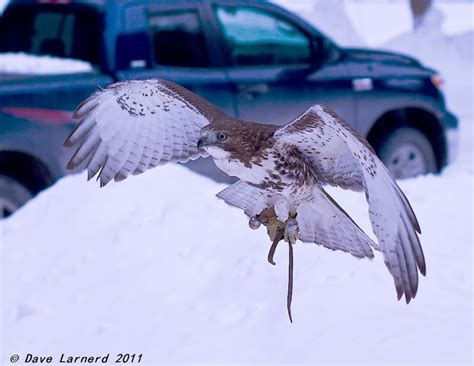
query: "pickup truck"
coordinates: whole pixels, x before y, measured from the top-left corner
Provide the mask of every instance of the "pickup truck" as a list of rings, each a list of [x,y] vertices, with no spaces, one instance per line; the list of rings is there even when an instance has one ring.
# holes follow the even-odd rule
[[[450,161],[457,136],[458,119],[446,109],[439,74],[407,55],[365,49],[343,48],[298,16],[270,2],[251,0],[141,0],[119,1],[93,0],[12,0],[0,18],[0,53],[25,53],[83,60],[92,64],[92,71],[78,74],[54,75],[17,75],[10,73],[0,74],[0,217],[7,216],[33,196],[66,174],[65,165],[70,153],[62,148],[63,141],[74,127],[72,112],[78,103],[98,88],[119,80],[134,78],[164,78],[180,84],[209,100],[231,115],[247,120],[284,125],[315,103],[323,103],[332,107],[368,140],[396,178],[401,178],[439,171]],[[225,179],[210,162],[201,159],[188,165],[194,170],[218,180]]]

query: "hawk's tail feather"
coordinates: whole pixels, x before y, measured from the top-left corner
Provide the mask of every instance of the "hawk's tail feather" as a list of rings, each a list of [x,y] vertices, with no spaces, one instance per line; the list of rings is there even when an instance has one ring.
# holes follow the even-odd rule
[[[220,199],[224,200],[229,205],[242,209],[248,217],[258,214],[267,208],[267,197],[263,191],[246,183],[246,182],[240,180],[215,195]]]

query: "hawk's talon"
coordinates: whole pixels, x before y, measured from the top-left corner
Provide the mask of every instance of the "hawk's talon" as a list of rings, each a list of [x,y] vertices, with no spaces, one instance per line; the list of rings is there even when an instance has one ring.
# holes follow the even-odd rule
[[[260,218],[259,220],[259,215],[255,215],[251,217],[249,221],[249,227],[254,230],[258,229],[260,227],[261,223]]]
[[[284,236],[284,240],[290,244],[295,244],[299,237],[298,235],[299,229],[297,221],[293,218],[287,220],[285,228]]]
[[[273,242],[278,236],[279,238],[279,233],[284,230],[284,223],[275,218],[274,218],[270,220],[269,221],[266,226],[267,226],[267,232],[269,237]]]

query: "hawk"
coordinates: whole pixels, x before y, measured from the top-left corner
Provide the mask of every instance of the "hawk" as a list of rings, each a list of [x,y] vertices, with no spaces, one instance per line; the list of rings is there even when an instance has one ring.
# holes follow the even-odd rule
[[[216,195],[228,204],[242,209],[250,219],[249,226],[255,229],[264,224],[273,243],[268,259],[273,264],[273,253],[278,242],[283,239],[290,244],[290,269],[292,265],[292,246],[298,239],[305,243],[314,243],[332,250],[341,250],[359,258],[374,258],[373,250],[381,251],[387,268],[393,277],[398,299],[404,295],[407,303],[416,296],[418,285],[418,272],[426,274],[425,260],[417,233],[421,233],[418,221],[407,199],[367,141],[359,135],[331,109],[322,105],[314,105],[294,120],[283,127],[244,121],[229,116],[215,106],[185,88],[166,80],[150,79],[118,82],[96,92],[78,106],[73,117],[81,121],[65,142],[65,148],[79,144],[66,168],[73,169],[86,162],[89,180],[96,175],[101,187],[113,180],[118,181],[160,165],[173,162],[185,162],[202,157],[211,156],[218,168],[240,180]],[[368,237],[324,189],[326,185],[365,193],[369,208],[369,216],[378,244]],[[291,321],[291,269],[287,304]]]

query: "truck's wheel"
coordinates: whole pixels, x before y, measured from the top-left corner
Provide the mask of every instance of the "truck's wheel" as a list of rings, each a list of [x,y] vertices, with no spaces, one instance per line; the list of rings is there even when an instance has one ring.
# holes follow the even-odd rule
[[[0,174],[0,219],[5,218],[12,214],[16,210],[30,199],[33,197],[32,193],[27,189],[18,181],[11,177],[4,175]]]
[[[388,169],[393,178],[402,179],[424,174],[433,173],[437,172],[437,165],[435,156],[431,145],[428,139],[421,132],[416,129],[403,127],[395,130],[380,144],[377,153]]]

